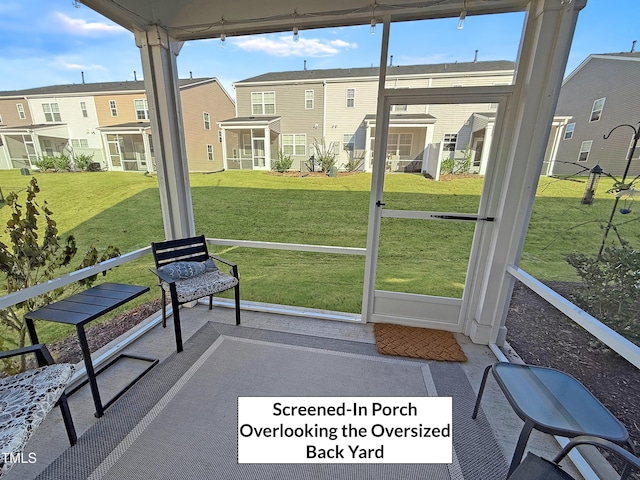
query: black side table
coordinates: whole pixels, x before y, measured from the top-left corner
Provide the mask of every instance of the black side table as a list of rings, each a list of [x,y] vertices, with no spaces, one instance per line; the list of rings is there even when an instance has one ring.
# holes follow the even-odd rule
[[[101,417],[106,409],[146,373],[157,364],[160,360],[121,354],[118,358],[127,357],[150,362],[151,365],[104,405],[102,402],[97,383],[96,376],[115,362],[115,359],[97,372],[94,370],[84,326],[88,323],[124,304],[149,291],[149,287],[112,283],[104,283],[26,314],[25,319],[32,344],[39,343],[34,324],[35,319],[75,325],[96,410],[95,417]]]

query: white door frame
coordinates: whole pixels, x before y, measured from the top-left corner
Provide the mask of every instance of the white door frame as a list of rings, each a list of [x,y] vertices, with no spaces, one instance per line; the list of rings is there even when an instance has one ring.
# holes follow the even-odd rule
[[[481,86],[472,87],[409,89],[384,89],[381,94],[377,117],[376,139],[369,213],[369,225],[365,271],[362,317],[364,321],[395,323],[461,332],[465,331],[465,313],[471,292],[468,287],[479,273],[478,269],[481,264],[482,240],[488,238],[492,227],[488,222],[478,222],[474,234],[462,299],[429,296],[376,290],[375,285],[381,221],[381,217],[428,218],[430,212],[383,211],[384,200],[383,195],[386,143],[387,136],[377,132],[388,132],[391,104],[452,104],[495,103],[499,105],[496,121],[497,133],[501,124],[514,86]],[[495,216],[487,211],[487,199],[493,185],[501,185],[492,165],[488,165],[477,215],[470,216],[482,219]],[[497,134],[490,147],[492,153],[489,157],[494,158],[498,147],[499,139]]]

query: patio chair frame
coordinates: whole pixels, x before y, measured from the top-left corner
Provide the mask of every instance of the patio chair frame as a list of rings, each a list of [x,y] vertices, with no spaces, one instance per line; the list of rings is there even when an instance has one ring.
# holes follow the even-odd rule
[[[229,266],[231,275],[239,281],[235,286],[203,296],[209,296],[209,311],[213,305],[213,296],[234,287],[235,293],[235,303],[236,325],[240,325],[240,309],[239,276],[237,264],[228,261],[217,256],[209,255],[205,235],[200,236],[152,243],[152,248],[156,269],[150,270],[159,278],[159,285],[162,292],[162,311],[163,327],[166,327],[166,292],[162,285],[163,281],[169,286],[173,315],[177,351],[181,352],[183,348],[179,309],[180,305],[194,301],[180,302],[177,295],[176,280],[171,278],[160,270],[161,267],[177,261],[203,262],[209,259]]]

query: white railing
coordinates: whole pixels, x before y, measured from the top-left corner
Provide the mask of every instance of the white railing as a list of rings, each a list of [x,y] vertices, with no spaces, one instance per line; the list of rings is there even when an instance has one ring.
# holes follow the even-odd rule
[[[511,265],[507,267],[507,272],[520,281],[546,301],[556,308],[599,340],[604,343],[621,356],[638,368],[640,368],[640,347],[636,345],[605,325],[596,318],[584,311],[527,273],[517,267]]]

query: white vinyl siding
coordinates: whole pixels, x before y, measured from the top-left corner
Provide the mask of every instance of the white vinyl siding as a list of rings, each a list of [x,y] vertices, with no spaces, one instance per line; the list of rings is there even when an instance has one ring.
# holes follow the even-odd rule
[[[589,121],[592,122],[599,121],[601,117],[606,98],[601,98],[596,100],[595,99],[592,109],[590,119]]]
[[[251,92],[252,115],[264,115],[275,114],[275,92],[271,91],[272,92]]]
[[[312,90],[305,90],[305,109],[313,109],[314,107],[314,91]]]
[[[204,129],[207,130],[211,130],[211,125],[210,114],[206,112],[203,112]]]
[[[566,126],[564,137],[565,140],[572,139],[576,124],[575,123],[571,123]]]
[[[347,88],[346,91],[346,106],[347,108],[351,108],[355,107],[355,88]]]
[[[109,103],[110,112],[112,117],[116,117],[118,116],[118,112],[116,102],[115,100],[110,100]]]
[[[592,140],[587,140],[589,141],[583,141],[581,145],[580,151],[578,159],[578,162],[587,162],[590,152],[592,144]]]
[[[134,99],[134,108],[136,112],[136,118],[139,120],[148,120],[149,118],[148,103],[146,99]]]
[[[43,103],[42,106],[45,117],[45,122],[60,122],[62,121],[59,109],[58,103]]]
[[[285,155],[306,155],[306,134],[282,134],[282,150]]]
[[[16,105],[18,113],[20,119],[26,119],[26,117],[23,105],[22,103],[21,103],[16,104]]]

